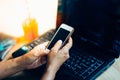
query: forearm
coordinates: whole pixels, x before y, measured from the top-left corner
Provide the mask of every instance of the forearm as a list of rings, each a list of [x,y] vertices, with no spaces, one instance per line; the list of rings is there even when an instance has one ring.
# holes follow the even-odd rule
[[[16,58],[17,59],[13,59],[6,61],[0,62],[0,79],[2,79],[16,73],[24,69],[21,67],[20,66],[17,62],[18,59]]]
[[[54,80],[56,73],[58,69],[55,69],[54,67],[51,67],[47,68],[41,80]]]
[[[54,80],[55,76],[55,75],[56,74],[51,71],[46,71],[41,80]]]

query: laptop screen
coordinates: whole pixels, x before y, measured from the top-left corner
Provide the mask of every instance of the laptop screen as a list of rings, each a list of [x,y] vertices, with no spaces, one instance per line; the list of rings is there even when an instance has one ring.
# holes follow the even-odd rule
[[[113,0],[80,0],[62,0],[63,14],[63,23],[65,23],[69,25],[74,27],[75,29],[75,31],[73,35],[74,43],[79,44],[80,40],[86,41],[98,46],[115,51],[118,51],[114,53],[116,53],[116,57],[120,56],[119,55],[118,52],[120,52],[120,22],[119,17],[120,19],[120,13],[118,7],[119,5],[117,1],[118,0],[114,0],[117,2],[113,2]],[[116,6],[117,4],[118,6]]]

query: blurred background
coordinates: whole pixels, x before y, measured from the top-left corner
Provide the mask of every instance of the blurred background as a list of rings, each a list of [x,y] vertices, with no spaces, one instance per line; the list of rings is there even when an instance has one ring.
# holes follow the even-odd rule
[[[33,38],[39,35],[40,34],[42,34],[51,29],[54,29],[56,26],[56,20],[58,0],[52,0],[52,3],[51,0],[0,0],[0,32],[1,32],[11,35],[15,37],[19,37],[24,35],[24,32],[27,36],[27,37],[31,35],[33,36]],[[32,39],[31,37],[30,39]],[[26,31],[27,30],[29,31]],[[33,34],[34,33],[36,34]]]

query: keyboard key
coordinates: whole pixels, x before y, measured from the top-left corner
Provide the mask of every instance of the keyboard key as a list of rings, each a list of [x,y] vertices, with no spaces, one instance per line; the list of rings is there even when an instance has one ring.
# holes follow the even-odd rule
[[[38,42],[36,41],[34,41],[34,45],[38,45]]]

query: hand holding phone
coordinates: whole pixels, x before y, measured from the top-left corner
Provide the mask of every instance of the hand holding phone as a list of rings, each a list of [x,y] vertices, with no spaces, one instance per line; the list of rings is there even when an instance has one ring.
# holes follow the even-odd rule
[[[62,40],[63,44],[62,42],[62,47],[64,45],[67,40],[72,34],[74,30],[72,27],[65,24],[62,24],[58,29],[53,37],[47,47],[47,49],[49,49],[50,50],[58,40]],[[12,54],[13,58],[15,58],[23,55],[30,51],[36,46],[40,44],[42,42],[43,38],[42,37],[37,39],[36,39],[30,43],[26,45],[23,46],[14,52]],[[43,35],[44,38],[45,36],[45,38],[49,36],[48,34],[47,32],[47,34]],[[50,35],[54,35],[51,33],[49,33]]]
[[[58,40],[62,40],[62,46],[61,47],[65,44],[68,39],[72,34],[74,32],[74,28],[70,26],[65,24],[61,24],[61,25],[58,29],[53,37],[47,47],[47,49],[49,49],[50,50]]]

